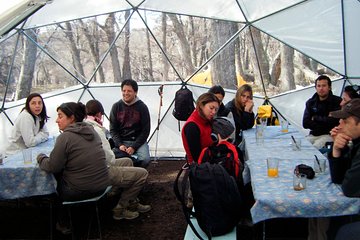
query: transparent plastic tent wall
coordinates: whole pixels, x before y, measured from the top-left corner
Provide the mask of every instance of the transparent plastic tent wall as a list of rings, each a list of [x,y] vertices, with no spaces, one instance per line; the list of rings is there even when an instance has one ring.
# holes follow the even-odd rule
[[[121,79],[130,76],[139,82],[139,97],[148,105],[151,115],[151,132],[149,141],[152,157],[184,157],[180,132],[183,122],[179,123],[171,114],[176,90],[185,82],[192,91],[195,99],[212,85],[220,84],[226,88],[225,104],[233,98],[237,87],[246,82],[252,85],[255,93],[255,111],[267,98],[279,113],[306,134],[306,130],[302,128],[302,116],[306,100],[314,94],[314,79],[323,71],[333,79],[332,89],[334,94],[341,95],[345,85],[360,85],[360,33],[356,26],[360,19],[360,2],[355,0],[272,1],[269,5],[264,0],[250,1],[233,0],[211,1],[201,0],[184,2],[159,0],[135,1],[117,1],[113,0],[95,1],[28,1],[18,0],[6,9],[0,11],[0,62],[1,107],[0,112],[0,152],[5,147],[13,123],[24,105],[26,94],[37,91],[43,95],[50,118],[47,124],[52,136],[59,134],[56,122],[56,107],[66,101],[80,101],[84,103],[93,98],[102,101],[107,116],[112,105],[121,98],[120,85]],[[280,72],[275,71],[276,61],[287,62],[282,56],[285,47],[292,52],[291,65]],[[158,89],[163,84],[163,98],[161,107]],[[26,72],[28,63],[33,63],[33,71]],[[106,117],[104,125],[109,126]]]

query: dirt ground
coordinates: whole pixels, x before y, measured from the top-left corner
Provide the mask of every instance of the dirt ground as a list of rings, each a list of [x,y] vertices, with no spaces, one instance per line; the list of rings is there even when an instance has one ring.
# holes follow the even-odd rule
[[[149,175],[148,182],[140,196],[141,202],[152,205],[152,210],[148,213],[143,214],[137,219],[130,221],[115,221],[110,218],[112,217],[105,218],[108,220],[107,229],[105,229],[105,239],[111,240],[150,239],[156,240],[163,239],[183,239],[186,228],[186,222],[181,207],[174,194],[173,189],[173,184],[178,172],[185,162],[173,160],[171,161],[158,161],[158,163],[153,163],[148,167]]]
[[[174,160],[166,161],[161,160],[156,163],[151,163],[148,169],[149,173],[148,183],[141,193],[139,197],[143,203],[151,204],[152,210],[133,220],[123,220],[117,221],[112,219],[111,209],[116,203],[118,199],[106,199],[99,204],[101,220],[103,239],[108,240],[127,240],[148,239],[150,240],[183,239],[186,228],[186,222],[183,215],[180,204],[177,200],[173,192],[173,183],[179,170],[185,161]],[[49,206],[45,200],[34,198],[36,199],[18,200],[3,202],[0,203],[0,239],[50,239],[50,223]],[[54,230],[53,235],[53,239],[71,239],[71,236],[65,236]]]

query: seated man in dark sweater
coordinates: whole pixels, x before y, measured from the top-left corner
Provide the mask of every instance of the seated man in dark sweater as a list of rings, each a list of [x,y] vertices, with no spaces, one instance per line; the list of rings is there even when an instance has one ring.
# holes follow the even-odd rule
[[[134,162],[134,166],[147,167],[150,161],[149,147],[147,143],[147,139],[150,133],[150,116],[148,108],[144,102],[137,97],[138,87],[137,82],[131,79],[126,79],[121,84],[122,99],[113,104],[110,114],[110,133],[115,144],[115,153],[117,158],[130,155]],[[122,153],[122,156],[119,156],[118,153]]]

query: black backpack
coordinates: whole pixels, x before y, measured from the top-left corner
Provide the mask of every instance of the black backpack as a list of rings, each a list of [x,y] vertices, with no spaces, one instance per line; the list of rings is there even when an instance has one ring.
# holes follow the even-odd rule
[[[191,114],[194,110],[195,109],[194,104],[193,95],[191,91],[184,85],[176,92],[175,97],[174,104],[174,108],[172,113],[175,118],[180,121],[186,121]]]
[[[190,166],[186,164],[179,172],[174,184],[174,191],[178,199],[181,203],[186,220],[193,231],[199,239],[202,239],[191,222],[190,217],[192,216],[196,218],[199,226],[205,232],[209,239],[213,236],[219,236],[231,232],[238,223],[242,214],[242,202],[238,188],[234,178],[228,174],[228,173],[221,164],[210,164],[208,161],[199,165],[194,163]],[[185,199],[185,192],[187,188],[187,179],[189,179],[193,200],[194,211],[186,206]],[[183,178],[181,185],[182,187],[182,192],[179,191],[179,180],[180,176],[185,169],[187,172]]]

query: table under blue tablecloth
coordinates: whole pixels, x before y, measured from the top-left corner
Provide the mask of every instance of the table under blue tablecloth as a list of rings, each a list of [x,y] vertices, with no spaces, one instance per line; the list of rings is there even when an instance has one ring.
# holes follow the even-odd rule
[[[9,199],[15,199],[35,196],[52,194],[56,192],[56,181],[53,175],[42,170],[38,166],[36,160],[37,154],[42,153],[49,154],[53,147],[54,143],[52,139],[32,148],[32,152],[33,160],[31,164],[24,164],[22,154],[21,152],[12,155],[5,158],[2,165],[0,165],[0,200]]]
[[[320,175],[318,173],[313,180],[308,179],[306,189],[302,191],[297,191],[293,190],[293,174],[295,166],[299,164],[305,164],[314,167],[314,154],[320,159],[325,157],[298,131],[291,126],[288,133],[282,133],[279,126],[269,126],[265,128],[263,144],[257,144],[255,138],[255,129],[251,129],[244,131],[246,165],[250,171],[250,175],[254,196],[256,201],[251,210],[252,218],[254,223],[274,218],[305,217],[326,217],[333,216],[350,215],[359,213],[360,207],[360,198],[349,198],[343,195],[342,191],[340,186],[331,182],[330,174],[328,168],[328,162],[325,173]],[[271,178],[267,176],[267,167],[266,159],[269,157],[276,157],[280,159],[279,164],[279,177],[275,178]],[[301,139],[302,144],[300,151],[294,151],[291,146],[291,134],[297,139]]]

